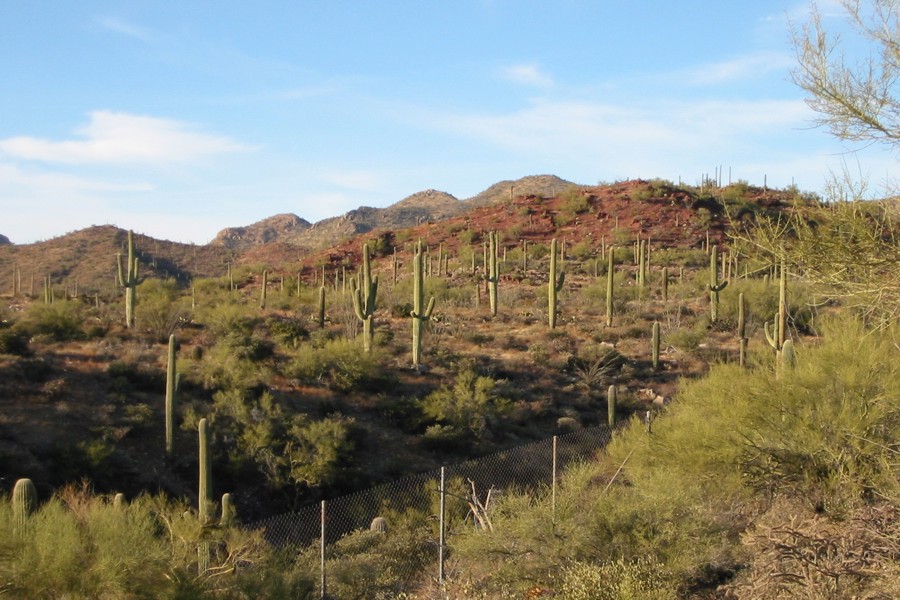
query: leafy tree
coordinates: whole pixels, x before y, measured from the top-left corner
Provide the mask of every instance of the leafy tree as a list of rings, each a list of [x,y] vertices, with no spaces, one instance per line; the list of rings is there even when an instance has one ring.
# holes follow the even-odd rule
[[[865,3],[860,0],[842,0],[841,4],[853,33],[871,46],[869,53],[858,60],[850,60],[844,51],[850,43],[836,33],[826,30],[819,9],[813,4],[808,22],[791,32],[799,64],[793,73],[793,81],[809,94],[807,104],[820,115],[817,123],[827,127],[838,138],[854,141],[881,142],[894,146],[900,143],[900,100],[896,95],[896,83],[900,74],[900,0],[874,0]]]

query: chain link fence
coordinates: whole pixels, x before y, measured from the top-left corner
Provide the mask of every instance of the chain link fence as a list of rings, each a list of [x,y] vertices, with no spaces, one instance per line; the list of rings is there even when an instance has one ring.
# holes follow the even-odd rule
[[[422,473],[306,507],[297,512],[280,515],[248,525],[248,529],[260,531],[271,546],[296,554],[298,567],[318,582],[318,597],[356,597],[361,589],[370,598],[394,598],[444,580],[444,568],[453,532],[465,527],[490,528],[490,508],[502,495],[512,493],[549,494],[554,517],[557,478],[567,466],[590,458],[609,443],[612,431],[605,425],[580,430],[524,445],[430,472]]]

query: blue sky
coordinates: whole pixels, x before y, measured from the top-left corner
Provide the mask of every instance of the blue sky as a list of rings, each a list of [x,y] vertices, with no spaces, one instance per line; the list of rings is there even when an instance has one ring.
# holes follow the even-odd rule
[[[0,6],[0,232],[16,243],[30,243],[93,225],[112,224],[164,239],[205,244],[223,227],[245,225],[279,213],[292,212],[312,222],[362,206],[386,206],[420,190],[435,188],[465,199],[501,180],[550,173],[581,184],[659,177],[694,184],[720,166],[732,178],[821,192],[829,172],[841,170],[844,162],[882,183],[897,160],[878,147],[856,153],[811,124],[814,117],[788,74],[795,63],[787,21],[805,18],[808,3],[772,0],[680,3],[658,0],[529,0],[216,2],[11,0]]]

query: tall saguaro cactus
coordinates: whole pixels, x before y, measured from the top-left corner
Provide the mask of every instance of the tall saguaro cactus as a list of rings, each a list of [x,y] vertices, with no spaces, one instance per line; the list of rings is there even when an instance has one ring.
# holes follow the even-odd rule
[[[173,458],[174,448],[174,416],[177,387],[176,358],[176,339],[174,334],[170,334],[168,345],[166,384],[165,409],[165,454],[168,459]]]
[[[710,296],[710,318],[712,322],[716,322],[718,318],[719,294],[728,284],[727,280],[720,282],[718,276],[719,272],[718,267],[717,246],[713,245],[711,249],[710,260],[710,281],[708,285]]]
[[[613,320],[613,304],[614,282],[614,248],[610,246],[607,256],[608,260],[607,275],[606,298],[606,326],[611,328]]]
[[[557,241],[554,237],[551,242],[550,259],[550,268],[548,290],[548,309],[549,325],[550,329],[555,329],[557,318],[557,296],[563,285],[565,277],[565,273],[563,269],[557,275]]]
[[[374,318],[375,306],[378,284],[378,276],[372,278],[368,244],[364,244],[362,249],[363,259],[361,274],[362,281],[359,285],[355,279],[351,278],[351,294],[354,310],[358,319],[363,322],[363,336],[364,350],[370,353],[374,337]]]
[[[263,270],[262,277],[262,285],[260,295],[260,308],[265,310],[267,303],[268,275],[268,270]]]
[[[421,239],[417,244],[414,260],[414,286],[413,295],[414,307],[411,313],[413,338],[412,357],[414,366],[419,366],[420,362],[422,337],[422,330],[424,323],[430,319],[433,312],[435,301],[433,295],[425,306],[424,255]]]
[[[132,230],[129,230],[127,236],[127,266],[123,266],[121,253],[117,254],[117,267],[119,284],[125,288],[125,298],[126,328],[134,328],[136,289],[138,282],[139,260],[135,257],[133,235]]]
[[[497,233],[493,231],[489,233],[489,246],[488,250],[485,277],[488,285],[490,310],[492,316],[496,316],[498,305],[499,262],[498,257],[498,240]]]
[[[660,358],[660,324],[657,320],[652,324],[651,347],[652,366],[655,371],[659,368]]]
[[[199,474],[198,497],[198,516],[201,526],[206,526],[210,524],[211,520],[212,497],[211,492],[212,488],[211,463],[209,440],[209,428],[207,418],[199,420],[198,428],[199,450],[198,456]],[[210,550],[208,542],[201,541],[198,548],[198,569],[200,576],[205,575],[209,568]]]
[[[780,264],[779,285],[779,297],[778,312],[770,332],[768,321],[764,323],[764,331],[766,338],[769,343],[777,352],[781,351],[786,339],[787,313],[787,296],[786,273],[785,263],[783,259]]]
[[[738,296],[738,328],[739,350],[739,366],[743,368],[746,364],[748,340],[746,337],[745,301],[743,291]]]

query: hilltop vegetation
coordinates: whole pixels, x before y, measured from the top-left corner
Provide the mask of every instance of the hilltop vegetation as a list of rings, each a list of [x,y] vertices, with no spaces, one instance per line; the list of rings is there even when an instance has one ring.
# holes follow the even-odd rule
[[[129,531],[155,552],[144,573],[159,573],[152,597],[304,597],[315,592],[315,578],[302,561],[274,554],[253,534],[217,527],[218,568],[230,572],[241,559],[259,566],[243,573],[194,577],[202,524],[184,508],[197,505],[197,424],[205,418],[210,426],[216,496],[229,491],[241,518],[247,521],[428,468],[607,420],[608,389],[618,390],[617,421],[629,423],[601,457],[567,474],[561,489],[561,514],[553,529],[540,520],[546,497],[508,493],[492,509],[493,532],[465,530],[452,541],[460,575],[449,584],[456,598],[517,598],[533,588],[567,598],[688,597],[702,593],[744,598],[784,597],[801,588],[838,596],[896,594],[897,475],[895,471],[898,363],[896,312],[871,310],[826,279],[808,277],[829,261],[809,259],[808,225],[843,231],[839,211],[795,190],[767,190],[744,183],[699,189],[661,181],[636,181],[588,188],[571,186],[554,197],[520,196],[410,229],[374,230],[332,248],[304,256],[282,243],[260,245],[227,257],[211,246],[176,261],[150,249],[155,242],[135,235],[138,270],[134,327],[124,327],[124,300],[113,284],[115,252],[68,251],[69,273],[79,273],[78,294],[58,271],[43,291],[13,285],[0,332],[0,477],[8,490],[21,477],[32,478],[45,504],[33,526],[68,530],[72,556],[47,564],[41,535],[7,537],[0,591],[39,594],[28,582],[41,572],[49,589],[82,597],[142,597],[140,581],[102,566],[108,552],[123,552],[129,542],[110,538],[102,523],[134,518]],[[886,212],[871,215],[883,228],[867,242],[884,260],[853,276],[880,279],[896,294],[897,222]],[[167,457],[164,443],[167,343],[175,335],[178,383],[173,450]],[[400,530],[378,543],[347,544],[346,560],[375,565],[398,552]],[[108,511],[99,496],[120,492],[135,501],[127,514]],[[413,265],[416,242],[422,239],[423,302],[417,306]],[[24,250],[0,264],[8,273],[29,273]],[[413,365],[413,313],[423,318],[419,364]],[[159,277],[162,259],[179,268],[180,277]],[[828,566],[815,562],[819,543],[828,546]],[[15,529],[13,515],[0,512],[0,528]],[[371,273],[363,274],[363,243],[371,256]],[[372,317],[370,352],[360,339]],[[862,555],[860,548],[876,541],[880,551]],[[116,249],[124,255],[124,234],[115,233]],[[89,479],[90,491],[65,487]],[[774,227],[783,244],[767,245]]]

